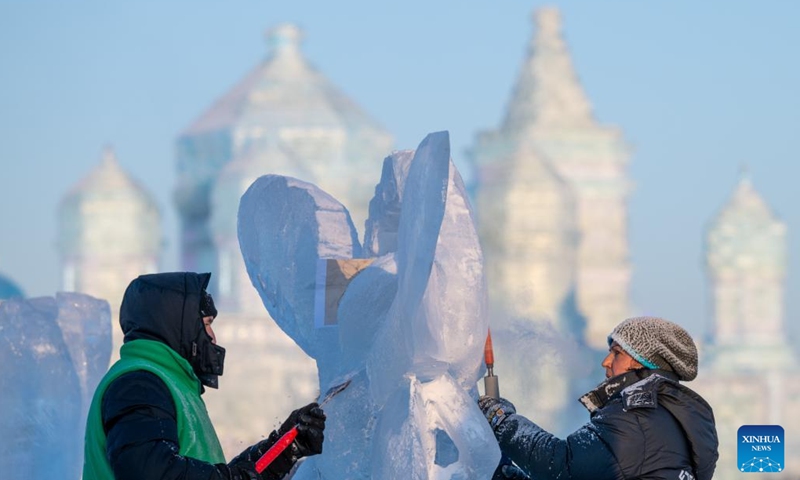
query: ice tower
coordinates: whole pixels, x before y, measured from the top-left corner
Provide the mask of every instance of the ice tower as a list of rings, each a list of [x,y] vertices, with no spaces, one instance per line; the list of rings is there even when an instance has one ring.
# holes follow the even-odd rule
[[[371,174],[377,169],[393,141],[390,135],[309,63],[302,54],[300,44],[302,33],[295,25],[280,25],[267,33],[270,51],[267,58],[188,127],[179,137],[177,148],[178,181],[175,191],[175,200],[181,219],[181,264],[183,269],[194,271],[219,271],[227,260],[220,258],[210,220],[214,214],[211,193],[215,179],[227,163],[256,152],[265,161],[260,172],[300,176],[305,180],[319,185],[344,202],[350,209],[358,229],[363,231],[367,204],[372,195],[375,181]],[[291,161],[272,159],[264,152],[270,149],[282,151]],[[212,279],[212,289],[218,289],[216,281],[225,279],[224,275]]]
[[[577,245],[574,196],[570,187],[538,153],[531,151],[520,150],[512,154],[510,158],[485,168],[478,198],[478,207],[481,214],[480,232],[485,244],[490,296],[507,305],[512,315],[552,323],[559,331],[567,327],[567,321],[562,316],[564,305],[570,298],[575,285],[575,265]]]
[[[61,290],[83,293],[108,301],[113,312],[118,312],[123,294],[130,281],[141,274],[157,272],[162,248],[161,220],[159,208],[152,196],[123,170],[111,148],[105,148],[101,162],[88,175],[71,188],[61,201],[58,214],[58,244],[61,262]]]
[[[786,225],[774,214],[747,177],[743,176],[731,197],[709,226],[706,242],[706,265],[709,280],[713,318],[709,335],[710,345],[714,353],[716,368],[725,368],[737,371],[743,369],[758,369],[762,364],[773,368],[780,365],[789,365],[792,359],[784,323],[784,296],[787,258]],[[759,358],[759,363],[741,354],[744,348]]]
[[[536,272],[543,261],[550,271],[560,271],[557,288],[536,287],[516,310],[542,312],[542,305],[559,305],[569,290],[562,285],[574,268],[574,291],[578,310],[586,320],[585,341],[596,348],[606,348],[605,339],[613,326],[628,315],[630,270],[628,253],[626,200],[631,187],[626,172],[629,152],[619,129],[599,124],[592,114],[591,105],[578,80],[566,44],[561,35],[561,16],[556,8],[543,8],[534,13],[535,32],[511,95],[503,122],[498,129],[479,133],[471,156],[477,170],[479,218],[487,257],[496,256],[503,249],[511,251],[510,242],[525,244],[526,230],[530,224],[549,225],[549,241],[526,241],[527,253],[516,258],[507,255],[503,262],[516,262],[519,266],[511,268],[531,275],[524,283],[536,282]],[[513,202],[499,207],[491,192],[503,190],[505,181],[511,186],[516,176],[540,176],[525,193],[523,188]],[[492,210],[524,208],[531,208],[526,225],[508,221],[508,215],[492,215]],[[570,209],[569,195],[574,195],[574,222],[577,235],[572,232],[572,217],[568,212],[559,226],[551,221]],[[494,290],[494,303],[507,304],[521,299],[502,297],[506,293]],[[563,193],[556,194],[557,177],[564,183]],[[565,246],[557,249],[552,242],[564,240]],[[566,246],[576,244],[575,252],[571,254]],[[538,165],[539,161],[547,163],[550,169]],[[489,278],[488,282],[511,281]],[[497,174],[510,169],[510,174]]]
[[[737,428],[742,425],[781,425],[785,431],[785,471],[777,478],[797,478],[800,473],[800,451],[790,447],[800,441],[797,427],[797,412],[800,408],[800,364],[790,345],[785,322],[784,303],[787,257],[786,224],[779,219],[755,189],[749,178],[743,176],[729,199],[708,225],[705,242],[705,263],[709,285],[710,323],[700,359],[700,376],[689,385],[703,395],[714,409],[720,442],[720,456],[715,477],[724,480],[741,478],[737,466]]]

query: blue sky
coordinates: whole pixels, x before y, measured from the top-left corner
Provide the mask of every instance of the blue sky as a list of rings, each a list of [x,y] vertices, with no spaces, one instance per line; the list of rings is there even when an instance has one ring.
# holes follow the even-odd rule
[[[176,135],[267,54],[263,31],[281,22],[295,22],[305,30],[304,51],[313,64],[396,136],[396,148],[414,148],[428,131],[450,130],[455,162],[461,164],[478,131],[498,125],[532,31],[531,12],[543,2],[416,1],[388,2],[354,1],[183,1],[89,2],[0,1],[0,225],[0,271],[18,282],[29,295],[52,295],[59,287],[55,216],[59,198],[97,163],[104,145],[113,144],[121,164],[157,196],[164,214],[168,246],[164,267],[176,270],[176,220],[171,201]],[[632,293],[638,312],[666,316],[699,333],[709,312],[702,254],[703,228],[733,190],[741,164],[746,164],[756,187],[789,227],[788,321],[800,322],[800,248],[800,217],[797,181],[800,171],[795,139],[800,131],[800,63],[798,59],[800,3],[791,1],[657,2],[595,0],[551,2],[561,8],[573,60],[600,122],[620,126],[634,151],[629,172],[636,187],[630,199],[631,256],[634,267]]]

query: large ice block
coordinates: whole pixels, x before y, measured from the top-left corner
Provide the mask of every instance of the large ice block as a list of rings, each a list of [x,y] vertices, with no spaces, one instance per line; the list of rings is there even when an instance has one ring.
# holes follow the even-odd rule
[[[0,418],[0,472],[18,472],[28,478],[50,478],[79,479],[82,462],[75,445],[81,445],[80,429],[81,397],[80,384],[60,329],[57,323],[58,305],[51,296],[27,300],[13,299],[0,303],[0,359],[4,372],[0,377],[0,395],[3,413]]]
[[[239,240],[248,273],[273,319],[319,364],[321,392],[348,378],[352,384],[324,408],[328,417],[324,454],[307,459],[294,475],[293,479],[346,478],[420,478],[443,479],[490,478],[500,455],[490,428],[477,407],[475,385],[480,375],[483,345],[488,326],[482,255],[464,185],[450,158],[449,134],[442,132],[429,135],[415,151],[396,152],[386,159],[366,226],[364,255],[377,258],[343,284],[337,276],[337,313],[315,318],[314,303],[331,309],[331,301],[320,301],[319,272],[320,259],[354,259],[363,255],[346,208],[314,186],[294,179],[272,175],[259,178],[242,197],[239,212]]]

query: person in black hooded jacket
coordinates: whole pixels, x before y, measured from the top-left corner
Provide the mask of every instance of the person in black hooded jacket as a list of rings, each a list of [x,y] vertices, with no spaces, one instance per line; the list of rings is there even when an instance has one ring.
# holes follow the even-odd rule
[[[711,480],[718,457],[718,441],[712,409],[702,397],[678,382],[696,378],[698,358],[696,347],[688,332],[674,323],[655,317],[636,317],[621,322],[608,337],[610,349],[602,364],[606,371],[606,381],[579,399],[590,412],[590,421],[565,439],[559,439],[529,420],[517,414],[511,401],[483,396],[479,400],[479,406],[492,427],[503,455],[514,462],[499,466],[494,478],[527,478],[525,474],[536,480],[629,480],[633,479],[662,480]]]
[[[120,323],[125,338],[119,358],[97,387],[87,421],[83,480],[126,480],[158,479],[181,480],[276,480],[284,477],[301,457],[321,453],[324,437],[325,415],[315,402],[293,412],[278,430],[271,433],[268,438],[248,448],[229,463],[225,463],[220,445],[201,398],[205,387],[218,388],[218,378],[223,372],[225,349],[217,345],[212,326],[217,313],[212,297],[205,291],[211,274],[178,272],[138,276],[128,287],[121,304]],[[294,426],[298,427],[295,441],[260,474],[254,464],[280,437]]]

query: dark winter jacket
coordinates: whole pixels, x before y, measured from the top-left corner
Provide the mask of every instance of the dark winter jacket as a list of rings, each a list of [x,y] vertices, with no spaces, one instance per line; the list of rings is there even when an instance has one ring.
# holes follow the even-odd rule
[[[190,423],[178,417],[176,402],[182,400],[164,382],[160,376],[145,369],[122,374],[110,383],[98,402],[101,406],[102,429],[106,437],[106,455],[116,480],[136,479],[215,480],[227,480],[259,478],[253,469],[255,460],[275,442],[277,434],[247,450],[228,465],[182,455],[181,426]],[[192,394],[202,406],[200,396],[202,389],[197,373],[221,374],[221,359],[213,356],[219,354],[219,349],[209,348],[210,341],[200,316],[200,297],[208,283],[210,275],[181,272],[141,276],[132,282],[126,291],[120,313],[120,323],[125,335],[125,343],[132,345],[138,340],[148,340],[163,343],[177,354],[175,362],[184,364],[188,383],[194,385]],[[217,462],[225,460],[216,455],[211,455]]]
[[[136,340],[124,344],[120,352],[120,358],[99,383],[90,408],[87,423],[83,479],[88,480],[134,479],[156,475],[160,478],[181,478],[189,464],[192,470],[205,470],[208,476],[216,468],[213,464],[222,464],[226,460],[200,395],[201,384],[188,362],[163,343],[149,340]]]
[[[580,399],[590,412],[590,422],[563,440],[555,437],[524,417],[514,414],[506,418],[495,430],[501,450],[535,480],[633,480],[708,480],[712,478],[718,456],[718,442],[712,409],[698,394],[680,384],[673,372],[639,369],[610,379]]]

